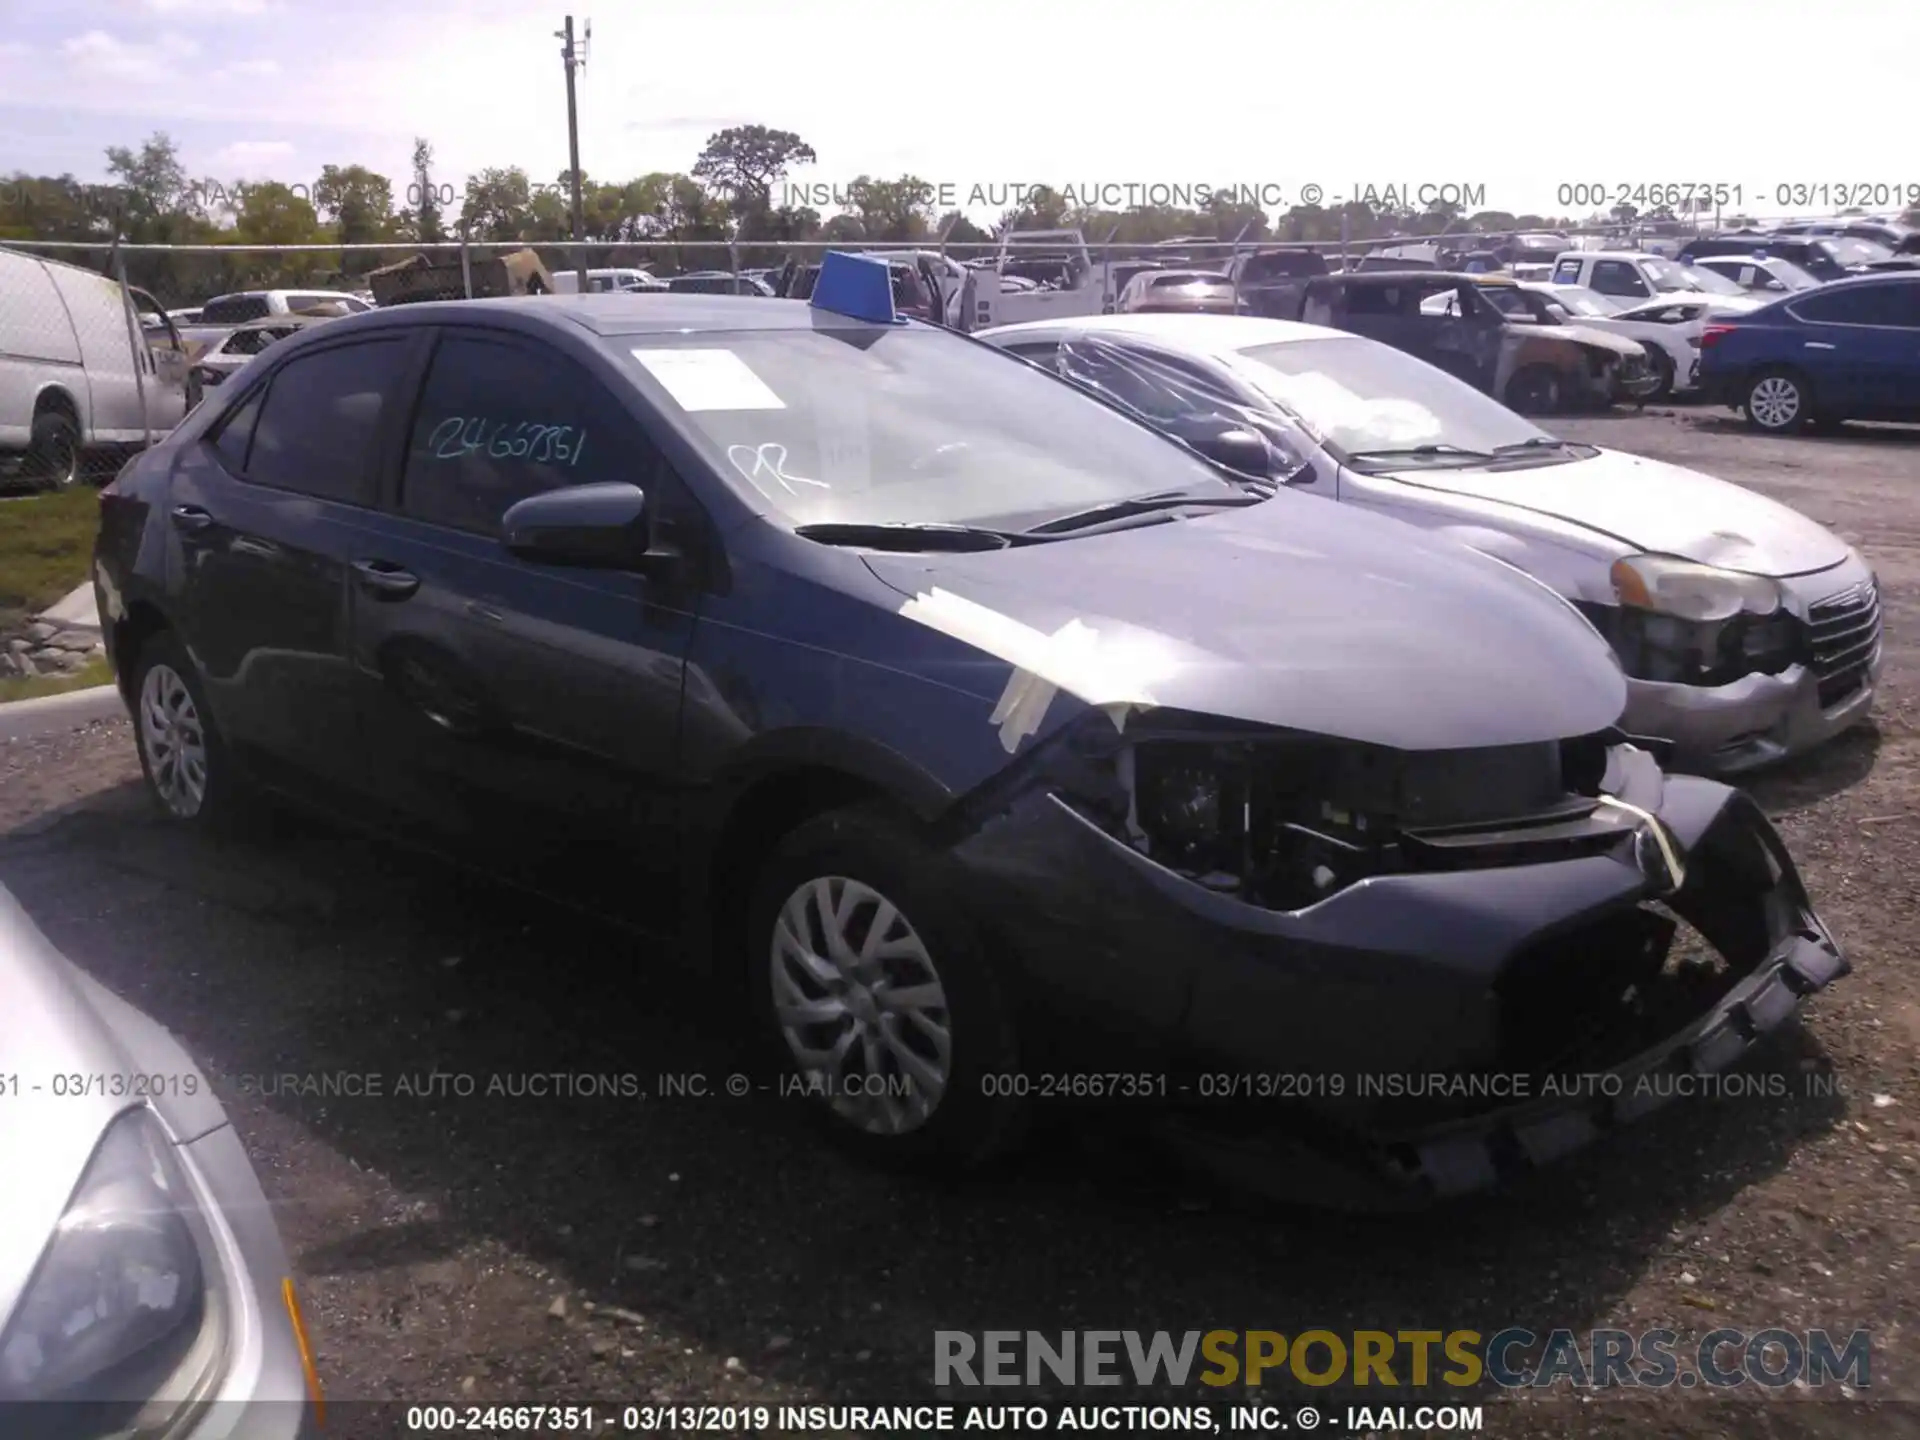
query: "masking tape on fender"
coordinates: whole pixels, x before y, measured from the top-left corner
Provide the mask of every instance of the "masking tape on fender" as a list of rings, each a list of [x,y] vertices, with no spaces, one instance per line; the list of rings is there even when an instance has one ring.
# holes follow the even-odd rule
[[[1040,728],[1056,694],[1062,689],[1093,706],[1106,709],[1120,730],[1131,710],[1157,705],[1148,683],[1173,672],[1173,658],[1147,644],[1114,644],[1076,617],[1050,635],[948,591],[936,588],[915,596],[899,610],[902,615],[1003,660],[1015,668],[989,719],[999,730],[1002,746],[1011,754]]]

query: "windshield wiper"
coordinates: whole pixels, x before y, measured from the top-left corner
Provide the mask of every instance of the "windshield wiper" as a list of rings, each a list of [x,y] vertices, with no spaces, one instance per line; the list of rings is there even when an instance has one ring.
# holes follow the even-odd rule
[[[911,552],[940,551],[968,552],[1004,549],[1025,542],[1024,534],[968,525],[933,522],[822,522],[798,526],[793,533],[819,543]]]
[[[1562,450],[1569,447],[1572,443],[1558,438],[1542,435],[1524,441],[1501,445],[1494,448],[1493,454],[1500,455],[1519,453],[1530,451]]]
[[[1225,496],[1196,496],[1183,491],[1155,492],[1106,503],[1064,515],[1031,527],[1019,533],[1029,537],[1054,535],[1111,520],[1159,511],[1189,507],[1232,508],[1255,504],[1270,497],[1271,491],[1263,488],[1258,491]]]
[[[1352,460],[1369,461],[1414,457],[1418,458],[1435,457],[1478,461],[1494,458],[1492,454],[1442,443],[1432,443],[1409,447],[1376,449],[1349,453]]]

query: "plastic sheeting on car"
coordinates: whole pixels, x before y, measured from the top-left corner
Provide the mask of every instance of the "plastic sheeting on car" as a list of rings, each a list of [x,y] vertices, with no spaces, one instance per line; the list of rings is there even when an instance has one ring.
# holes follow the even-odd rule
[[[1243,403],[1225,388],[1182,363],[1091,335],[1078,335],[1062,341],[1052,367],[1063,378],[1160,431],[1208,454],[1208,447],[1229,431],[1245,431],[1264,443],[1269,457],[1264,477],[1282,481],[1298,473],[1309,463],[1308,437],[1276,415]]]

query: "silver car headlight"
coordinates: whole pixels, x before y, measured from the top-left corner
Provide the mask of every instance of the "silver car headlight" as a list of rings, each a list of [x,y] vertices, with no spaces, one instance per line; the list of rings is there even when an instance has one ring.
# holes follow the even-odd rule
[[[206,1396],[217,1378],[225,1347],[224,1306],[207,1224],[169,1138],[150,1111],[139,1107],[110,1123],[0,1338],[0,1405],[16,1413],[58,1415],[58,1433],[73,1440],[132,1440],[166,1433],[183,1408]],[[15,1405],[34,1401],[59,1401],[58,1405]]]
[[[1768,615],[1780,609],[1785,599],[1780,586],[1773,580],[1686,561],[1670,556],[1641,554],[1622,558],[1611,566],[1611,578],[1616,597],[1623,606],[1696,622],[1718,622],[1743,614]]]

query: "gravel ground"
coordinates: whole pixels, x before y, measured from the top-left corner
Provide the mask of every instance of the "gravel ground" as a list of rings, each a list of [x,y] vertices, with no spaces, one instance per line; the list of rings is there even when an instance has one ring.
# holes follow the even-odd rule
[[[1487,1399],[1493,1436],[1920,1435],[1920,974],[1910,942],[1920,923],[1920,434],[1851,429],[1837,438],[1762,439],[1698,411],[1580,419],[1564,433],[1716,472],[1796,505],[1861,544],[1880,573],[1889,615],[1889,668],[1875,726],[1752,788],[1782,826],[1817,900],[1857,968],[1754,1062],[1754,1074],[1783,1076],[1784,1096],[1684,1103],[1506,1194],[1410,1219],[1355,1219],[1279,1209],[1213,1190],[1154,1152],[1103,1130],[1054,1136],[1017,1171],[955,1191],[857,1169],[814,1141],[778,1098],[658,1098],[662,1074],[701,1073],[718,1092],[738,1058],[726,1015],[698,985],[645,966],[632,940],[532,902],[503,899],[432,864],[298,821],[251,845],[181,846],[147,811],[125,722],[0,746],[0,876],[73,960],[170,1027],[212,1074],[279,1210],[331,1399],[900,1403],[930,1400],[934,1329],[1479,1329],[1871,1329],[1874,1406],[1827,1391],[1710,1400],[1696,1391]],[[458,1096],[460,1080],[534,1075],[620,1077],[656,1098]],[[380,1076],[379,1097],[306,1096],[272,1077],[333,1072]],[[1320,1405],[1458,1400],[1459,1395],[1318,1393]]]

